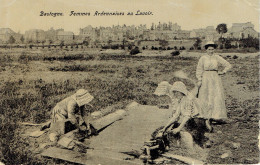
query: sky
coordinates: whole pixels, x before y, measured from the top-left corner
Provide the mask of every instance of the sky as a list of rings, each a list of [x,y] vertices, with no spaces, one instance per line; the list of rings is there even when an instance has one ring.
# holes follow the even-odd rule
[[[255,26],[255,30],[259,32],[259,10],[260,12],[259,0],[0,0],[0,28],[10,28],[16,32],[24,33],[26,30],[33,29],[40,29],[47,30],[52,27],[55,29],[62,28],[66,31],[71,31],[78,35],[79,29],[90,25],[94,27],[118,25],[135,25],[146,24],[149,29],[152,23],[158,24],[158,22],[165,23],[171,22],[176,23],[181,26],[182,30],[189,30],[208,27],[206,26],[216,26],[221,23],[226,23],[229,29],[232,25],[232,23],[239,23],[252,22]],[[125,16],[94,16],[95,11],[102,12],[124,12]],[[39,16],[42,10],[46,13],[52,12],[54,13],[61,12],[65,15],[56,17],[48,16]],[[80,12],[90,12],[90,16],[69,16],[71,11]],[[135,14],[138,10],[145,12],[151,11],[153,15],[137,16]],[[128,12],[134,12],[133,16],[126,15]]]

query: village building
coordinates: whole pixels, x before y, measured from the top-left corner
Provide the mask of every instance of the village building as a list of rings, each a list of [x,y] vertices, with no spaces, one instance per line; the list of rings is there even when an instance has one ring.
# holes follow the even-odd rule
[[[0,28],[0,43],[7,43],[10,39],[11,36],[14,37],[15,41],[15,43],[21,43],[21,39],[20,41],[22,35],[14,32],[12,29],[8,28]]]
[[[94,41],[98,38],[97,35],[97,29],[94,28],[90,25],[88,25],[88,26],[82,29],[80,29],[80,31],[79,36],[80,36],[82,40],[83,40],[91,41],[89,40]]]
[[[74,38],[74,33],[69,31],[59,31],[57,34],[57,36],[58,40],[63,41],[72,41]]]
[[[64,31],[64,29],[56,29],[56,30],[52,28],[48,29],[50,30],[45,31],[45,33],[46,43],[50,43],[48,44],[55,43],[57,40],[58,42],[58,34],[60,31]]]
[[[147,29],[146,25],[142,25],[137,26],[133,25],[129,26],[123,25],[114,25],[110,27],[95,27],[95,28],[90,25],[84,28],[80,29],[79,34],[75,38],[74,32],[64,31],[64,29],[56,29],[50,28],[49,30],[45,31],[38,29],[34,29],[26,31],[24,36],[18,33],[16,33],[9,28],[0,28],[0,43],[7,43],[11,35],[16,39],[15,43],[21,43],[26,42],[35,43],[54,44],[58,44],[62,41],[64,41],[64,44],[69,43],[84,43],[90,47],[102,46],[107,45],[113,45],[116,43],[121,43],[124,45],[124,41],[156,41],[163,40],[170,41],[192,39],[199,38],[206,41],[217,41],[220,37],[220,35],[213,26],[209,26],[205,28],[195,29],[190,31],[186,30],[182,30],[180,26],[176,23],[169,22],[167,23],[163,23],[159,22],[158,24],[152,23],[151,27]],[[250,22],[245,23],[233,23],[231,28],[228,29],[227,33],[223,33],[223,37],[226,38],[241,39],[250,37],[257,38],[259,37],[259,33],[254,30],[254,25]]]
[[[177,23],[173,24],[172,22],[166,23],[160,23],[160,21],[158,25],[152,24],[151,29],[148,33],[146,30],[145,38],[149,38],[151,40],[175,40],[181,38],[189,38],[189,33],[190,32],[181,30],[181,25],[180,27]]]
[[[12,36],[15,32],[9,28],[1,28],[0,31],[0,41],[3,42],[7,42],[9,40],[10,36]]]
[[[25,35],[25,40],[28,42],[41,42],[45,41],[46,37],[45,32],[43,30],[39,29],[33,29],[26,31],[24,37]]]
[[[258,32],[254,30],[254,25],[250,22],[246,22],[248,23],[233,23],[231,28],[229,29],[227,33],[223,35],[223,37],[228,38],[240,39],[252,37],[254,38],[258,38],[259,37],[259,33]]]
[[[111,34],[112,28],[108,27],[105,28],[101,28],[100,30],[100,34],[99,38],[101,41],[102,42],[107,42],[111,40],[112,42],[114,34],[112,32]]]
[[[190,32],[190,34],[189,38],[198,38],[205,39],[207,41],[213,41],[218,40],[218,39],[220,35],[219,35],[214,27],[215,26],[207,26],[206,28],[194,29]]]
[[[185,30],[181,30],[176,33],[178,34],[177,37],[179,39],[188,39],[190,36],[190,31]]]

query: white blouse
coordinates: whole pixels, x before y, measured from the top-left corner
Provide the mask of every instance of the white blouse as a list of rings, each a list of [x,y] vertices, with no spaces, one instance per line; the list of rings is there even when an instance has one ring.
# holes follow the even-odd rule
[[[230,63],[225,60],[225,59],[218,55],[215,54],[211,56],[209,55],[205,55],[200,58],[197,67],[196,72],[196,76],[199,81],[203,80],[202,79],[202,75],[204,71],[218,71],[219,64],[223,65],[225,67],[223,71],[224,72],[226,73],[232,67]]]

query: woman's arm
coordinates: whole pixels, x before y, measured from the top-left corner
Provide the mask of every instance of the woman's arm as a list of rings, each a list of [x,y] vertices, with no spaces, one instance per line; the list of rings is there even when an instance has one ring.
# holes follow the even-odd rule
[[[175,134],[181,131],[187,122],[190,118],[191,117],[185,116],[182,121],[180,125],[176,128],[171,131]]]
[[[77,104],[76,101],[72,100],[70,101],[69,101],[67,106],[68,114],[68,118],[71,122],[71,123],[76,125],[77,127],[78,125],[77,120],[75,115],[76,111]]]
[[[198,87],[202,86],[201,85],[202,79],[202,75],[204,70],[203,65],[203,58],[202,56],[199,60],[199,61],[196,68],[196,76],[198,80]]]
[[[174,114],[169,121],[164,127],[162,130],[163,133],[176,121],[180,114],[180,108],[177,108],[176,112]]]
[[[224,74],[232,68],[231,64],[223,58],[222,57],[218,55],[217,58],[218,62],[222,65],[224,66],[224,70],[221,72],[218,73],[220,74]]]

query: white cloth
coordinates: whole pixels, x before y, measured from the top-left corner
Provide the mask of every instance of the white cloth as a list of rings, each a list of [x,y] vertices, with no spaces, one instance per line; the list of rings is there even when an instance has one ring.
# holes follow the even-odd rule
[[[224,72],[227,72],[231,67],[230,63],[229,63],[224,59],[218,55],[213,54],[215,55],[209,56],[210,55],[205,55],[201,57],[198,63],[196,72],[196,76],[199,81],[202,81],[202,84],[199,90],[198,98],[203,101],[207,103],[208,107],[208,113],[205,114],[207,114],[209,118],[216,119],[226,119],[227,117],[227,113],[225,105],[225,100],[222,82],[220,76],[219,77],[218,72],[219,64],[220,64],[224,66]]]

